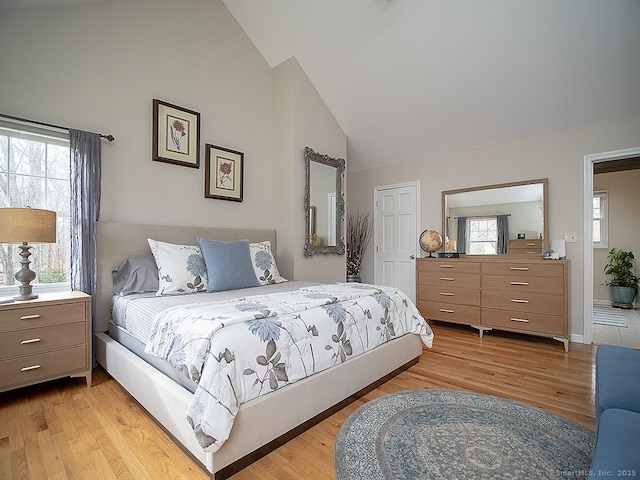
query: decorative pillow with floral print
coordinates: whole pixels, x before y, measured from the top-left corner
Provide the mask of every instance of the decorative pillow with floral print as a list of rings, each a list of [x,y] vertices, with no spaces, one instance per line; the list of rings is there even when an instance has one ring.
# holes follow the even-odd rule
[[[270,241],[262,241],[264,242],[250,243],[250,251],[253,267],[259,284],[263,285],[286,282],[287,280],[280,275],[273,254],[272,254]]]
[[[207,270],[199,246],[179,245],[157,241],[148,238],[148,242],[158,268],[159,286],[156,296],[169,295],[176,295],[203,292],[207,290]]]

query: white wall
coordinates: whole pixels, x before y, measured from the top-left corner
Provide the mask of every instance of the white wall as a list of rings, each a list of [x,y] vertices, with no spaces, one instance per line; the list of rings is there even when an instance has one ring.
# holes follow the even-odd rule
[[[346,157],[346,137],[300,68],[291,78],[296,93],[290,98],[279,98],[291,105],[274,106],[274,73],[220,0],[113,0],[83,4],[0,10],[0,113],[91,131],[114,134],[114,143],[102,142],[102,221],[233,227],[277,228],[279,267],[285,277],[302,279],[317,270],[319,278],[344,278],[344,261],[332,259],[319,266],[318,258],[301,264],[304,237],[303,184],[304,179],[303,146],[308,145],[333,155]],[[152,101],[154,97],[201,113],[201,168],[196,169],[152,161]],[[204,143],[209,143],[245,153],[243,203],[204,198]],[[273,142],[285,132],[293,132],[289,146]],[[293,114],[281,116],[288,107]],[[299,260],[294,272],[294,258]]]
[[[279,253],[279,262],[283,262],[293,274],[294,278],[323,282],[345,281],[346,272],[345,255],[315,255],[311,257],[304,257],[304,245],[306,228],[304,206],[305,166],[303,150],[307,145],[317,152],[336,158],[346,158],[347,148],[346,136],[296,60],[292,58],[274,68],[275,135],[274,174],[274,183],[276,203],[275,223],[279,234],[279,244],[283,241],[287,242],[286,250]]]
[[[593,262],[594,300],[610,301],[609,288],[603,284],[606,279],[604,272],[604,267],[607,262],[608,251],[612,248],[633,252],[637,262],[640,262],[640,212],[638,208],[640,204],[640,170],[632,170],[600,174],[594,175],[594,190],[608,190],[608,211],[609,215],[608,230],[608,248],[594,248],[593,255]],[[636,264],[636,275],[640,274],[640,270]]]
[[[549,177],[549,212],[550,238],[564,238],[564,232],[577,232],[579,242],[566,245],[567,257],[570,261],[570,330],[576,340],[580,340],[583,333],[583,285],[585,274],[583,270],[584,227],[583,223],[584,155],[635,147],[640,145],[640,116],[571,130],[552,132],[548,134],[439,156],[393,166],[348,174],[349,210],[373,211],[373,188],[377,186],[419,180],[421,184],[421,217],[418,231],[429,228],[441,231],[441,191],[484,185]],[[364,281],[373,281],[373,248],[367,251],[362,277]],[[590,272],[586,281],[592,281]]]
[[[116,139],[114,143],[103,142],[103,171],[101,220],[148,223],[270,228],[273,222],[272,115],[272,71],[221,1],[113,0],[104,2],[75,5],[2,10],[0,18],[0,81],[3,93],[0,100],[0,112],[71,127],[113,134]],[[152,161],[152,98],[157,98],[201,113],[201,168],[194,169]],[[245,152],[244,199],[242,203],[204,198],[204,143],[209,143]]]

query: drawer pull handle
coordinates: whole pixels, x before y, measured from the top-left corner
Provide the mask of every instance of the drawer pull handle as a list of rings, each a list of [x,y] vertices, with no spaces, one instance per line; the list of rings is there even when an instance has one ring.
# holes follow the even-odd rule
[[[32,315],[27,315],[20,317],[20,320],[25,320],[36,319],[40,318],[40,315],[38,314],[34,314]]]
[[[524,319],[520,318],[511,317],[511,321],[519,322],[524,323],[529,323],[529,321],[528,319]]]
[[[530,269],[527,267],[510,267],[510,270],[521,271],[527,271]]]
[[[454,311],[449,309],[441,309],[443,308],[439,309],[440,312],[445,313],[454,313]]]
[[[530,284],[527,282],[521,282],[514,281],[510,282],[511,285],[522,286],[527,286]]]
[[[442,264],[438,266],[441,268],[454,268],[454,265]]]
[[[440,292],[439,295],[444,296],[452,296],[456,295],[454,293],[444,292]]]
[[[438,280],[445,281],[454,281],[454,278],[450,277],[442,277]]]
[[[532,251],[527,251],[526,254],[535,254],[538,252]]]
[[[32,339],[20,341],[22,345],[34,343],[40,342],[42,340],[39,338],[34,338]]]
[[[527,304],[530,302],[528,300],[520,299],[511,299],[510,302],[516,303],[520,303]]]
[[[534,246],[535,248],[536,244],[534,243],[527,243],[526,246]]]
[[[41,368],[41,366],[39,365],[32,365],[34,366],[25,367],[20,370],[23,372],[24,372]]]

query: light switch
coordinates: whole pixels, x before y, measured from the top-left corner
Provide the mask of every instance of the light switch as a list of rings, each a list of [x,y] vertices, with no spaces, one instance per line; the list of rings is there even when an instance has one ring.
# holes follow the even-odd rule
[[[577,241],[577,233],[575,232],[568,232],[564,234],[564,238],[566,243],[576,243]]]

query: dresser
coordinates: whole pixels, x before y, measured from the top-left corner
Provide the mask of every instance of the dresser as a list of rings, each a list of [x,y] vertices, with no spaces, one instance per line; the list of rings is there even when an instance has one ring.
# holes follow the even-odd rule
[[[61,292],[63,293],[42,294],[35,300],[8,303],[0,305],[0,392],[67,376],[81,376],[86,378],[87,387],[91,387],[91,344],[91,297],[81,292]]]
[[[511,255],[536,255],[540,256],[542,252],[543,243],[542,239],[516,239],[508,241],[508,253]]]
[[[494,256],[490,257],[470,256],[451,259],[421,258],[416,261],[417,275],[417,306],[425,318],[468,325],[478,329],[480,333],[494,329],[517,332],[553,338],[563,343],[566,352],[569,342],[568,287],[568,260],[546,260],[521,256]]]

